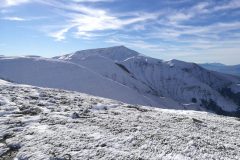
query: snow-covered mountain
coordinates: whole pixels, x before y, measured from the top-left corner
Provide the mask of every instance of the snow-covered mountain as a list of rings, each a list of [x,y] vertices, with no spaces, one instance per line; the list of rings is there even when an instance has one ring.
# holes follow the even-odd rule
[[[104,159],[117,159],[115,160],[130,159],[138,160],[143,159],[152,160],[161,159],[165,160],[218,159],[238,160],[240,156],[239,148],[240,144],[239,134],[240,130],[239,123],[239,118],[220,116],[204,112],[173,110],[161,109],[136,105],[131,105],[116,101],[92,96],[77,92],[73,92],[56,89],[42,88],[25,85],[19,85],[10,83],[0,80],[0,159],[7,160],[17,159],[20,160],[41,160],[45,159],[56,160],[69,160],[90,159],[95,160]]]
[[[197,110],[201,110],[201,105],[203,105],[207,108],[212,109],[208,104],[204,104],[204,101],[208,101],[207,103],[213,100],[216,105],[214,110],[221,106],[222,110],[229,111],[234,110],[239,104],[230,101],[221,95],[221,90],[227,88],[238,88],[239,79],[229,76],[206,70],[193,63],[188,63],[180,61],[174,60],[165,62],[150,58],[142,57],[135,58],[131,58],[126,60],[121,63],[138,79],[143,82],[147,84],[152,88],[160,95],[166,97],[170,97],[175,100],[179,102],[187,104],[186,107],[188,107],[191,102],[196,104]]]
[[[235,76],[240,76],[240,65],[226,65],[219,63],[205,63],[203,64],[198,64],[201,66],[209,70],[211,70],[224,73],[228,74],[237,75]]]
[[[240,116],[239,107],[240,109],[240,78],[212,71],[207,70],[193,63],[189,63],[176,60],[164,61],[145,56],[123,46],[95,49],[81,51],[49,59],[38,57],[25,57],[19,58],[0,57],[0,77],[16,82],[46,87],[59,88],[77,91],[122,101],[127,103],[147,105],[164,108],[182,109],[205,110],[226,115]]]

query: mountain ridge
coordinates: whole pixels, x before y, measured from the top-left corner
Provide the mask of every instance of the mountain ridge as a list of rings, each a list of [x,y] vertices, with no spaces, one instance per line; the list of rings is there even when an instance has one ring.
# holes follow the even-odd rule
[[[196,64],[177,60],[165,61],[158,59],[149,57],[127,48],[123,46],[117,46],[115,47],[94,49],[79,51],[50,59],[48,59],[60,64],[67,62],[66,64],[78,65],[85,68],[95,75],[95,80],[90,78],[89,83],[86,77],[83,85],[77,91],[86,93],[122,101],[127,103],[148,105],[156,107],[178,109],[202,110],[227,115],[235,115],[233,112],[240,116],[238,100],[240,91],[240,78],[212,71],[207,70]],[[8,64],[4,58],[0,58],[0,77],[12,80],[17,82],[19,77],[9,76],[10,68],[18,68],[10,65],[7,67],[1,64]],[[78,83],[81,83],[81,71],[74,73],[74,75],[68,74],[68,80],[63,83],[74,83],[72,88],[62,88],[65,89],[74,90],[74,84],[78,86]],[[94,90],[99,91],[100,86],[107,89],[111,88],[108,84],[112,84],[114,82],[114,86],[120,86],[112,89],[112,93],[104,91],[96,93],[94,93]],[[49,65],[45,66],[47,73],[55,72]],[[101,84],[97,85],[99,77],[105,78]],[[75,75],[79,77],[79,81],[71,81]],[[33,84],[30,80],[26,79],[24,83]],[[121,95],[125,98],[114,97],[114,94]],[[64,74],[71,71],[71,68],[67,71],[60,71]],[[85,88],[92,87],[92,92],[91,92]],[[51,87],[51,85],[49,84],[43,87]],[[37,68],[30,65],[28,68]],[[136,97],[130,101],[128,100],[132,97]],[[132,94],[132,96],[128,96],[128,92]],[[36,59],[40,59],[42,58],[34,57]],[[144,102],[139,99],[145,99]],[[36,78],[34,82],[38,82]],[[83,72],[84,74],[88,75],[87,73]]]

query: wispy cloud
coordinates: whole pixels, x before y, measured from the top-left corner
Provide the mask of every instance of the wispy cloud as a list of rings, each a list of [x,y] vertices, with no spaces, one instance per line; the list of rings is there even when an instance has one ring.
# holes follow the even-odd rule
[[[15,17],[17,16],[13,17],[5,17],[1,18],[4,20],[13,21],[26,21],[26,19],[19,17]]]
[[[72,0],[70,1],[77,2],[113,2],[115,0]]]
[[[170,11],[173,13],[167,12],[166,17],[167,23],[172,24],[177,24],[191,19],[194,18],[200,14],[205,14],[209,12],[210,11],[206,8],[211,4],[207,2],[201,2],[189,8],[183,8],[185,9]]]
[[[70,28],[68,27],[66,28],[64,28],[60,30],[53,32],[48,33],[49,36],[52,37],[57,41],[61,41],[65,39],[65,33],[67,33],[68,32]]]
[[[225,3],[221,5],[217,6],[216,5],[213,9],[213,11],[219,11],[231,9],[235,9],[240,8],[240,1],[238,0],[231,0],[227,3]]]
[[[155,44],[146,42],[142,39],[138,40],[128,37],[124,37],[120,38],[112,38],[105,41],[105,42],[110,43],[114,45],[123,45],[137,49],[142,49],[155,52],[162,52],[166,51],[167,46],[164,47],[159,44]]]
[[[122,29],[127,26],[133,24],[145,21],[156,18],[156,16],[151,14],[147,14],[143,15],[140,17],[135,17],[124,19],[119,19],[121,18],[111,16],[111,14],[102,12],[104,13],[100,15],[87,15],[77,14],[74,16],[70,16],[72,17],[71,22],[75,25],[77,29],[77,33],[75,34],[80,34],[89,32],[105,30],[117,30]]]
[[[26,3],[31,2],[30,0],[1,0],[0,4],[0,8],[15,6]]]
[[[181,38],[181,36],[190,35],[200,37],[217,37],[218,35],[222,37],[222,36],[218,34],[221,34],[232,30],[236,30],[240,28],[240,21],[237,21],[233,22],[225,22],[210,24],[211,25],[199,26],[181,25],[173,25],[175,26],[167,25],[162,28],[155,28],[155,31],[157,31],[157,33],[150,33],[149,35],[154,37],[157,38],[157,37],[161,38],[171,38],[169,39],[176,38]]]
[[[24,17],[14,16],[2,16],[4,17],[0,17],[0,20],[13,21],[33,21],[38,20],[49,19],[49,17],[43,16],[28,17]]]
[[[156,19],[158,18],[158,14],[143,13],[140,15],[135,15],[127,18],[123,18],[115,16],[110,12],[107,11],[103,9],[94,8],[82,5],[82,4],[77,5],[73,3],[69,3],[67,4],[60,2],[55,1],[49,2],[44,1],[43,3],[51,6],[55,8],[60,9],[59,13],[64,17],[67,24],[68,25],[64,24],[60,30],[52,31],[51,29],[48,34],[52,37],[56,38],[56,40],[60,41],[65,39],[65,35],[68,31],[72,29],[76,30],[74,34],[75,34],[75,37],[89,37],[92,35],[96,36],[97,35],[92,33],[94,32],[99,31],[107,31],[120,30],[127,26],[141,22],[144,22],[150,20]]]

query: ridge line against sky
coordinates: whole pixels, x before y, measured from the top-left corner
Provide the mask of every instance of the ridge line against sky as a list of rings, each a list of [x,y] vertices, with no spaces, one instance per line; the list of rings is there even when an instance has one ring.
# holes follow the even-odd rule
[[[150,0],[53,0],[0,0],[0,54],[5,55],[23,55],[32,54],[50,57],[83,49],[92,48],[107,47],[117,45],[124,45],[144,54],[150,56],[166,60],[171,59],[177,59],[199,63],[208,62],[219,62],[227,64],[240,64],[240,0],[213,0],[203,1],[181,0],[164,0],[162,1]]]

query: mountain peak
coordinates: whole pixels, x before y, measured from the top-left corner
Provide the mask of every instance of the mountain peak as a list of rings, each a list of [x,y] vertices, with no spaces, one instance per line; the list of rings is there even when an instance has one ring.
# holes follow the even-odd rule
[[[130,49],[128,48],[127,47],[123,45],[118,45],[120,46],[116,46],[108,47],[108,48],[112,48],[121,49],[121,48]],[[107,48],[106,48],[106,49],[107,49]]]
[[[126,47],[122,45],[120,46],[116,46],[105,48],[90,49],[78,51],[72,54],[62,55],[64,56],[58,57],[56,58],[61,59],[80,59],[85,58],[91,56],[100,56],[116,61],[122,61],[128,58],[133,57],[140,55],[141,54],[137,52]]]

